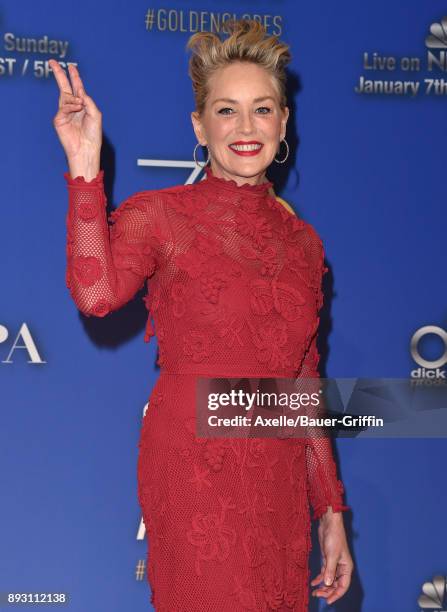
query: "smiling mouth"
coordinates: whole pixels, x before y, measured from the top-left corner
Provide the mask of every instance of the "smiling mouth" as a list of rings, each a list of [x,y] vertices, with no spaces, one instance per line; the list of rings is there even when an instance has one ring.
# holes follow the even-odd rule
[[[244,142],[235,142],[228,145],[231,150],[236,154],[240,156],[253,156],[258,155],[264,144],[256,141]]]

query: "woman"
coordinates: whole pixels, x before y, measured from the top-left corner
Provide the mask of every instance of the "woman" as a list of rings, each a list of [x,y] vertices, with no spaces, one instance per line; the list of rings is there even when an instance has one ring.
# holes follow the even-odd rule
[[[276,198],[265,172],[274,159],[285,136],[288,113],[285,97],[285,67],[290,60],[288,46],[268,35],[257,21],[228,22],[226,41],[211,33],[197,33],[190,38],[190,72],[197,106],[191,117],[198,143],[208,148],[206,178],[198,183],[135,193],[110,214],[110,231],[106,221],[103,171],[99,169],[101,141],[101,113],[86,92],[76,67],[69,66],[72,86],[57,61],[50,62],[61,93],[54,125],[67,156],[70,172],[65,174],[69,191],[67,223],[67,285],[79,309],[88,316],[103,316],[127,303],[147,280],[150,293],[144,298],[149,312],[145,341],[157,333],[161,373],[150,396],[150,408],[143,420],[138,463],[138,495],[149,540],[148,575],[156,611],[307,610],[309,589],[310,501],[319,524],[318,530],[323,560],[321,571],[312,581],[313,594],[333,603],[348,590],[353,566],[343,526],[343,484],[338,480],[328,438],[299,439],[261,438],[196,438],[195,391],[197,377],[317,377],[318,354],[316,344],[319,311],[322,304],[323,246],[313,227],[299,219]]]

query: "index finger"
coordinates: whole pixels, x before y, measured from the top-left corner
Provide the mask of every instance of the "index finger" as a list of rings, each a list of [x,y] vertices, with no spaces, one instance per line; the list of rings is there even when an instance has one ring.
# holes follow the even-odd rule
[[[48,61],[58,85],[61,93],[68,93],[73,95],[73,91],[69,80],[65,72],[56,60],[52,59]]]
[[[73,84],[73,92],[76,96],[80,96],[80,92],[82,88],[85,92],[85,89],[78,70],[76,66],[70,63],[69,68],[72,67],[69,70],[70,77]]]

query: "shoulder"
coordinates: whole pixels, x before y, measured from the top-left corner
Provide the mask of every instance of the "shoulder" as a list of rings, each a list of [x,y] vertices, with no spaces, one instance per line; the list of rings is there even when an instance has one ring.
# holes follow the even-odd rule
[[[276,200],[289,212],[293,215],[300,224],[303,230],[306,234],[311,245],[315,249],[323,249],[323,244],[321,238],[314,226],[310,223],[297,216],[296,213],[289,203],[278,195],[275,195]]]
[[[158,206],[168,205],[169,203],[176,202],[184,195],[188,194],[194,190],[194,184],[181,184],[158,189],[137,191],[127,199],[133,203],[139,203],[143,206],[145,205],[151,208]]]
[[[180,184],[178,185],[170,186],[163,188],[151,190],[146,190],[135,192],[133,196],[150,199],[158,197],[162,199],[167,198],[172,195],[177,195],[189,192],[194,189],[196,184]]]
[[[315,227],[311,223],[307,222],[305,222],[305,228],[308,235],[314,248],[320,251],[323,250],[323,243],[321,238]]]
[[[117,208],[113,210],[109,216],[109,220],[113,222],[117,221],[122,217],[128,218],[134,216],[141,215],[146,213],[152,215],[165,211],[166,207],[173,199],[177,199],[179,194],[185,191],[185,188],[190,187],[189,185],[178,185],[159,189],[145,190],[135,191],[119,204]]]
[[[302,236],[300,243],[307,253],[308,259],[314,264],[321,266],[325,256],[324,246],[320,235],[313,224],[301,218],[296,217],[295,223],[299,224],[297,228]]]
[[[276,195],[274,196],[279,203],[283,205],[285,209],[293,215],[296,215],[295,211],[293,209],[284,199],[279,196]]]

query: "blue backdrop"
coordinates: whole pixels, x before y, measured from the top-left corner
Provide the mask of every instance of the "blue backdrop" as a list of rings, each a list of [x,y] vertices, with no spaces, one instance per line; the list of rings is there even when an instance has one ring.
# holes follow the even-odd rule
[[[0,590],[69,592],[72,611],[148,610],[149,587],[145,577],[146,544],[136,493],[137,444],[143,409],[159,372],[155,365],[156,341],[142,343],[147,312],[140,294],[121,310],[101,320],[79,314],[65,285],[66,160],[52,124],[58,102],[58,88],[46,61],[76,62],[87,90],[103,113],[104,131],[103,158],[109,201],[115,205],[136,191],[184,183],[188,180],[195,139],[190,120],[193,98],[187,68],[186,41],[195,30],[215,28],[226,14],[257,16],[292,47],[288,137],[292,163],[269,171],[277,192],[317,229],[325,246],[329,270],[325,285],[326,305],[322,319],[323,377],[408,377],[416,365],[410,354],[410,336],[424,324],[447,328],[445,265],[444,147],[446,96],[429,79],[443,79],[443,69],[426,63],[430,53],[442,60],[447,38],[441,31],[438,47],[428,47],[426,37],[443,16],[438,2],[332,2],[256,1],[146,3],[141,0],[61,3],[44,0],[4,0],[0,8],[1,202],[0,276],[2,292],[0,318],[1,483],[2,487]],[[353,612],[415,611],[423,583],[447,571],[444,528],[446,431],[437,439],[337,439],[336,454],[352,511],[345,519],[356,570],[350,592],[331,608]],[[355,91],[361,80],[420,82],[417,95]],[[425,357],[440,355],[439,338],[424,342]],[[376,67],[382,58],[397,58],[396,70],[372,69],[375,54]],[[419,70],[400,70],[403,57],[420,59]],[[316,541],[311,564],[312,578],[320,571]],[[156,160],[186,162],[174,168]],[[311,611],[325,607],[311,598]]]

